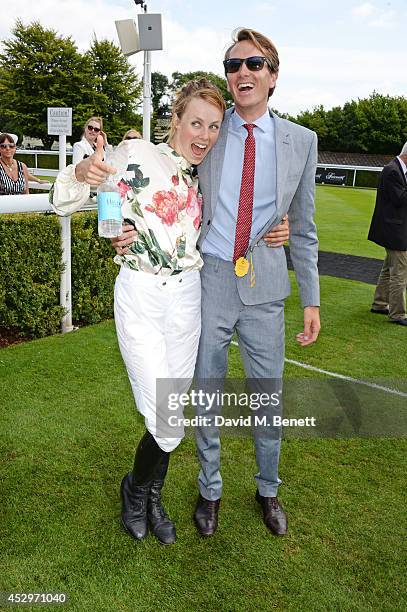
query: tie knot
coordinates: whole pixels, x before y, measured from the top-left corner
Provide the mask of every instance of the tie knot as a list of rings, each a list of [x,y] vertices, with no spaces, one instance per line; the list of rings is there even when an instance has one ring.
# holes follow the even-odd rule
[[[252,136],[253,134],[253,130],[256,125],[254,124],[243,124],[243,126],[248,132],[248,136]]]

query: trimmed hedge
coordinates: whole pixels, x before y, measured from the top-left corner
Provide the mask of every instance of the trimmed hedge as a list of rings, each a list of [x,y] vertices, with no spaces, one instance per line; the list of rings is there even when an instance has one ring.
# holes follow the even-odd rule
[[[0,215],[0,327],[18,336],[30,338],[41,337],[59,332],[62,312],[59,302],[61,264],[60,225],[56,215],[38,214]],[[72,316],[75,324],[86,324],[95,323],[113,316],[113,287],[118,268],[113,261],[114,252],[108,240],[97,237],[97,216],[95,212],[83,212],[72,216]]]

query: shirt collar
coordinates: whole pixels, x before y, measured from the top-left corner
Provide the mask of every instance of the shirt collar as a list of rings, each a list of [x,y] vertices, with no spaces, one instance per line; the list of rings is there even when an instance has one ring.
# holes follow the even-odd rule
[[[401,166],[404,173],[405,175],[407,172],[407,167],[403,160],[398,156],[397,157],[397,158]]]
[[[96,149],[96,145],[92,144],[87,140],[85,136],[82,136],[81,141],[82,139],[83,143],[94,150]]]
[[[180,155],[170,146],[164,142],[157,145],[158,150],[172,159],[175,163],[181,170],[188,171],[192,174],[192,167],[190,163],[186,159]]]
[[[271,132],[272,128],[272,123],[273,119],[269,112],[268,107],[264,114],[253,122],[262,132],[267,133]],[[234,131],[239,131],[242,126],[248,122],[241,118],[236,110],[232,113],[231,120],[231,126]]]

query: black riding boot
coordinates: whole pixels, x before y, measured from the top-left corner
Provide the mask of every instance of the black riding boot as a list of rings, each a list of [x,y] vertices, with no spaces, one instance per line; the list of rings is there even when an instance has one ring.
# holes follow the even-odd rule
[[[166,453],[161,450],[154,438],[149,431],[146,431],[139,444],[136,451],[133,470],[123,478],[121,485],[122,513],[122,522],[123,526],[130,536],[137,540],[141,540],[145,538],[147,534],[147,504],[152,482],[159,464]]]
[[[167,472],[168,468],[170,453],[165,453],[162,457],[155,470],[154,479],[151,484],[150,493],[148,500],[148,520],[152,532],[162,544],[173,544],[176,540],[176,532],[174,524],[170,520],[163,507],[161,501],[161,492]]]

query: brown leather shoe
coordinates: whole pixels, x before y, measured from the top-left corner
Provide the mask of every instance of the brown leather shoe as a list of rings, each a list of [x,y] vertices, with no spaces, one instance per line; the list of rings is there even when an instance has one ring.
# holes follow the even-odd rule
[[[199,495],[196,508],[194,515],[194,519],[199,535],[207,537],[212,536],[216,531],[218,524],[218,514],[220,502],[220,499],[213,501],[208,500]]]
[[[262,506],[263,512],[263,520],[268,529],[276,536],[286,535],[288,531],[287,516],[280,504],[277,497],[264,497],[260,495],[258,491],[256,491],[256,501]]]

